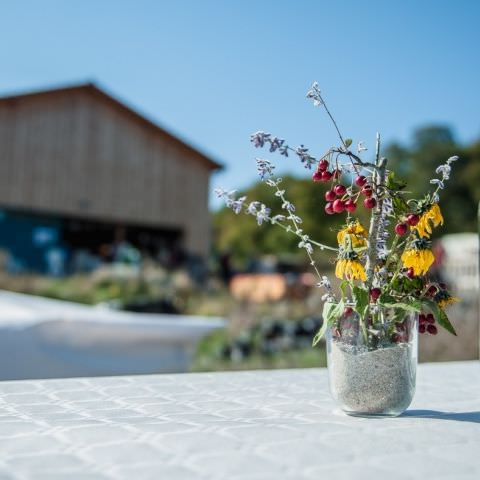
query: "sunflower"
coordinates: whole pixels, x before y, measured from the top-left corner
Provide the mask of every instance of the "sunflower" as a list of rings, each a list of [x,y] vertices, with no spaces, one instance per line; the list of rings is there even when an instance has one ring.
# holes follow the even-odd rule
[[[361,247],[366,246],[367,242],[366,238],[368,234],[367,230],[357,221],[349,224],[343,229],[338,232],[337,237],[338,244],[341,246],[347,246],[347,240],[350,240],[352,247],[357,248]]]
[[[336,264],[335,274],[337,278],[341,279],[344,278],[351,280],[359,279],[366,282],[366,274],[363,266],[358,260],[358,255],[353,251],[344,251],[340,253],[340,257]]]
[[[408,249],[402,254],[401,259],[405,268],[413,268],[414,274],[416,276],[425,274],[428,270],[435,260],[435,258],[430,248],[431,242],[424,238],[417,238],[411,242]]]
[[[457,302],[460,301],[460,298],[451,295],[448,291],[444,290],[440,290],[435,296],[434,299],[438,306],[443,309],[448,306]]]
[[[430,237],[432,232],[433,228],[443,224],[444,220],[438,204],[434,203],[421,215],[418,223],[411,228],[417,231],[420,237]]]

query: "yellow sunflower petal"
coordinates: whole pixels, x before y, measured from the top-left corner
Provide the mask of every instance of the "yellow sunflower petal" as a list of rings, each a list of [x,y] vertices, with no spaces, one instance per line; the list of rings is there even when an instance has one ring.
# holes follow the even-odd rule
[[[422,237],[430,237],[434,226],[435,227],[443,225],[444,221],[440,208],[438,204],[433,204],[426,212],[422,214],[419,221],[412,229],[417,230],[418,234]]]

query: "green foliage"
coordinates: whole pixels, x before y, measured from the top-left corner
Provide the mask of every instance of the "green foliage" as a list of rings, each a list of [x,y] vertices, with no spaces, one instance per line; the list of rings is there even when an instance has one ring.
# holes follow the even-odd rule
[[[322,338],[326,332],[328,326],[332,325],[334,321],[340,317],[343,313],[345,306],[344,300],[341,300],[337,303],[326,302],[324,305],[322,317],[323,317],[323,322],[321,327],[319,331],[315,336],[312,343],[315,347]]]
[[[443,126],[431,126],[417,129],[410,145],[392,144],[383,152],[388,159],[388,169],[397,171],[397,176],[390,175],[388,179],[390,187],[398,189],[403,187],[403,181],[407,182],[408,196],[421,197],[431,188],[428,180],[435,177],[435,168],[452,155],[459,155],[460,160],[454,164],[452,175],[441,195],[441,206],[445,221],[444,227],[435,230],[435,235],[467,231],[476,231],[476,212],[480,196],[480,141],[466,147],[459,145],[449,128]],[[218,251],[230,251],[235,261],[244,263],[253,257],[263,254],[289,255],[304,259],[304,252],[298,249],[298,238],[276,226],[268,224],[258,227],[254,217],[242,214],[236,216],[228,209],[224,208],[214,214],[214,226],[215,246]],[[297,207],[297,211],[303,220],[302,228],[314,240],[335,246],[340,217],[336,215],[327,216],[324,212],[324,193],[331,186],[321,183],[313,183],[310,178],[300,179],[286,176],[281,187],[286,190],[287,198]],[[247,195],[249,201],[257,200],[272,208],[272,214],[282,213],[280,198],[274,196],[272,189],[260,181],[240,194]],[[392,201],[396,214],[406,214],[410,210],[403,198],[397,197]],[[366,212],[361,206],[361,199],[358,211],[359,219],[366,218]],[[327,261],[329,257],[324,255],[316,259]]]
[[[353,300],[355,305],[355,309],[362,319],[364,318],[369,304],[369,292],[362,288],[353,285],[352,290]]]
[[[477,206],[480,199],[480,141],[468,146],[462,146],[457,142],[451,130],[447,127],[434,125],[417,129],[414,133],[411,145],[401,145],[397,143],[390,145],[384,153],[389,162],[388,168],[396,171],[402,179],[407,181],[407,189],[414,197],[420,197],[431,187],[428,183],[430,179],[436,176],[435,169],[442,163],[451,156],[457,155],[461,158],[455,163],[451,177],[446,184],[446,188],[441,193],[441,207],[445,222],[444,227],[435,231],[436,235],[468,231],[476,231],[476,216]],[[397,212],[403,211],[404,207],[399,201],[393,205]]]
[[[236,216],[228,208],[224,208],[214,214],[214,229],[216,249],[220,251],[231,251],[234,260],[244,262],[255,256],[263,254],[292,255],[304,259],[304,252],[298,249],[299,239],[294,235],[285,231],[277,226],[269,224],[258,226],[254,217],[243,213]],[[287,199],[295,205],[299,214],[303,220],[301,228],[315,240],[336,246],[336,228],[338,228],[338,217],[327,216],[324,211],[324,194],[327,188],[324,184],[315,183],[309,179],[298,179],[288,176],[283,178],[282,189],[286,190]],[[281,208],[281,200],[273,195],[273,189],[258,181],[250,188],[238,194],[247,196],[247,202],[257,200],[272,208],[272,215],[285,213]]]
[[[443,309],[438,306],[436,302],[426,299],[422,299],[423,306],[424,306],[432,313],[439,324],[441,326],[454,335],[457,335],[454,328]]]

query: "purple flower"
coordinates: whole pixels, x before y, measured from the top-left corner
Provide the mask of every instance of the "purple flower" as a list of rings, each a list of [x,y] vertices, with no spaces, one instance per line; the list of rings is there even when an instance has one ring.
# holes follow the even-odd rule
[[[305,168],[311,169],[312,166],[315,162],[315,158],[311,156],[308,152],[308,148],[306,148],[302,145],[301,145],[295,149],[295,153],[300,157],[301,162],[305,164]]]
[[[261,131],[258,131],[250,136],[250,139],[253,144],[256,148],[260,148],[264,146],[266,141],[268,141],[272,134]]]
[[[274,137],[270,139],[270,152],[275,152],[276,150],[281,148],[284,143],[284,140],[277,137]]]
[[[257,158],[256,157],[257,171],[261,179],[262,180],[263,180],[267,177],[271,177],[275,168],[275,166],[269,160]]]
[[[323,100],[322,99],[321,94],[318,83],[314,81],[311,87],[308,91],[306,97],[309,99],[313,100],[314,107],[315,106],[319,106],[323,104]]]
[[[269,215],[271,211],[271,209],[266,207],[264,204],[261,204],[260,210],[256,212],[256,216],[258,225],[262,225],[263,222],[269,220]]]

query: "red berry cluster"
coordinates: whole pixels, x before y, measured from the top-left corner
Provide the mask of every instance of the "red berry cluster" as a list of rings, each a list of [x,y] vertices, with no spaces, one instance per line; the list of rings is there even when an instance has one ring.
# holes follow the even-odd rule
[[[430,313],[426,315],[422,313],[422,314],[419,315],[419,333],[424,334],[424,333],[428,333],[432,335],[436,335],[438,332],[437,328],[435,324],[435,320],[434,315]]]
[[[359,194],[355,199],[347,195],[347,188],[338,182],[334,187],[325,193],[325,201],[326,199],[325,212],[329,215],[346,211],[352,213],[357,209],[357,201]],[[336,169],[332,171],[329,170],[329,164],[328,160],[324,159],[319,162],[316,170],[312,177],[313,181],[326,183],[333,180],[338,180],[341,174],[340,170]],[[377,202],[373,195],[373,190],[371,185],[367,184],[367,177],[360,175],[355,178],[355,185],[360,188],[360,193],[366,197],[363,203],[366,208],[371,209],[375,207]]]
[[[401,236],[405,235],[408,231],[408,226],[413,226],[417,225],[420,219],[419,215],[415,214],[408,214],[402,222],[398,223],[395,227],[395,233],[400,236]]]
[[[402,343],[407,342],[409,341],[409,337],[408,330],[405,324],[401,322],[396,322],[395,325],[395,332],[392,337],[392,341],[396,343]]]

